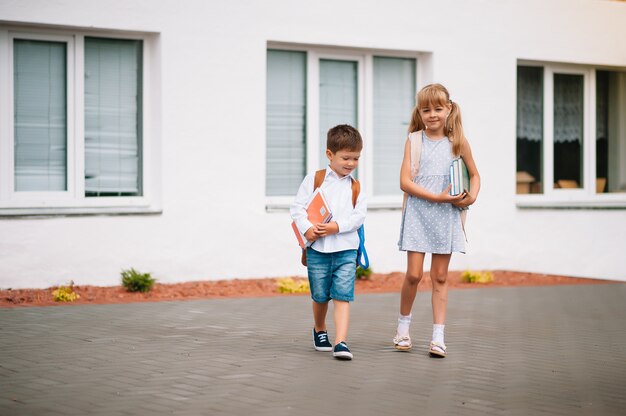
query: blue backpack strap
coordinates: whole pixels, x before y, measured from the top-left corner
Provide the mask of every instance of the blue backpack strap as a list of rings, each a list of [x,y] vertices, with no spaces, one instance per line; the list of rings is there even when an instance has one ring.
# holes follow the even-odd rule
[[[357,251],[357,264],[364,270],[369,269],[369,260],[365,246],[365,236],[364,227],[363,225],[358,229],[359,241],[359,248]]]
[[[364,271],[369,268],[369,259],[365,247],[365,236],[364,227],[363,225],[358,229],[359,243],[359,247],[357,251],[357,265],[361,267]],[[355,207],[360,191],[360,183],[352,177],[352,199],[353,207]]]

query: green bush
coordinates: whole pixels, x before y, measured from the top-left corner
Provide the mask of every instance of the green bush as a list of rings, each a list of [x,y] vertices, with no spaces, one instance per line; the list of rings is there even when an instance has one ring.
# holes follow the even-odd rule
[[[122,285],[130,292],[149,292],[152,288],[156,280],[152,278],[150,273],[141,273],[137,271],[133,268],[127,270],[122,270],[121,274],[122,280]]]
[[[489,283],[494,280],[493,276],[491,272],[483,272],[471,271],[467,270],[469,271],[464,271],[461,275],[461,281],[465,283]]]
[[[73,281],[70,281],[70,284],[67,286],[60,286],[55,290],[52,293],[54,301],[59,302],[72,302],[80,298],[81,296],[74,292],[73,287]]]
[[[372,270],[369,266],[367,269],[363,269],[359,266],[357,266],[356,273],[356,279],[360,279],[365,280],[369,279],[372,273]]]

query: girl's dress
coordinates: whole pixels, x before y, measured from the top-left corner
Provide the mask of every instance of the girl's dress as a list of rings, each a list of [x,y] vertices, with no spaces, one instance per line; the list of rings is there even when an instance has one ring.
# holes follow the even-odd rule
[[[399,243],[399,250],[427,253],[448,254],[455,252],[465,253],[465,237],[461,223],[460,209],[449,203],[436,203],[409,195],[406,201],[402,219]],[[413,182],[436,194],[443,192],[451,182],[449,168],[453,159],[451,141],[446,137],[439,140],[433,140],[422,134],[422,148],[418,175],[413,178]]]

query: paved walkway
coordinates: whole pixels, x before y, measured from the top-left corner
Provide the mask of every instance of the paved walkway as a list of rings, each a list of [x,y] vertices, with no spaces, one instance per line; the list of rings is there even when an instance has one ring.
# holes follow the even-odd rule
[[[448,359],[430,359],[425,352],[430,331],[430,293],[417,293],[412,334],[417,345],[411,352],[397,352],[390,346],[398,302],[398,294],[360,295],[353,307],[349,344],[356,356],[352,362],[335,361],[330,354],[313,351],[310,336],[310,303],[308,297],[289,297],[9,309],[0,309],[0,415],[409,415],[626,415],[626,284],[463,290],[450,292],[446,340],[449,345]]]

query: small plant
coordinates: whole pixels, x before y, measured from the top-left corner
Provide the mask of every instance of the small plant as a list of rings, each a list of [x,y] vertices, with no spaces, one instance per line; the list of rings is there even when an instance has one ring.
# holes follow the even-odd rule
[[[357,266],[356,273],[356,279],[367,280],[369,279],[372,273],[372,269],[369,267],[366,269],[364,269],[359,266]]]
[[[461,275],[461,281],[465,283],[491,283],[494,279],[492,273],[487,271],[488,272],[468,271],[464,271]]]
[[[73,288],[74,282],[71,280],[68,286],[60,286],[55,290],[52,293],[54,301],[59,302],[72,302],[80,298],[80,295],[74,292]]]
[[[149,292],[152,288],[156,280],[152,278],[150,273],[141,273],[137,271],[133,268],[127,270],[122,270],[121,274],[122,280],[122,285],[130,292]]]
[[[309,282],[306,280],[295,280],[291,278],[281,278],[283,279],[278,279],[277,284],[277,291],[280,293],[306,293],[310,290],[309,286]]]

